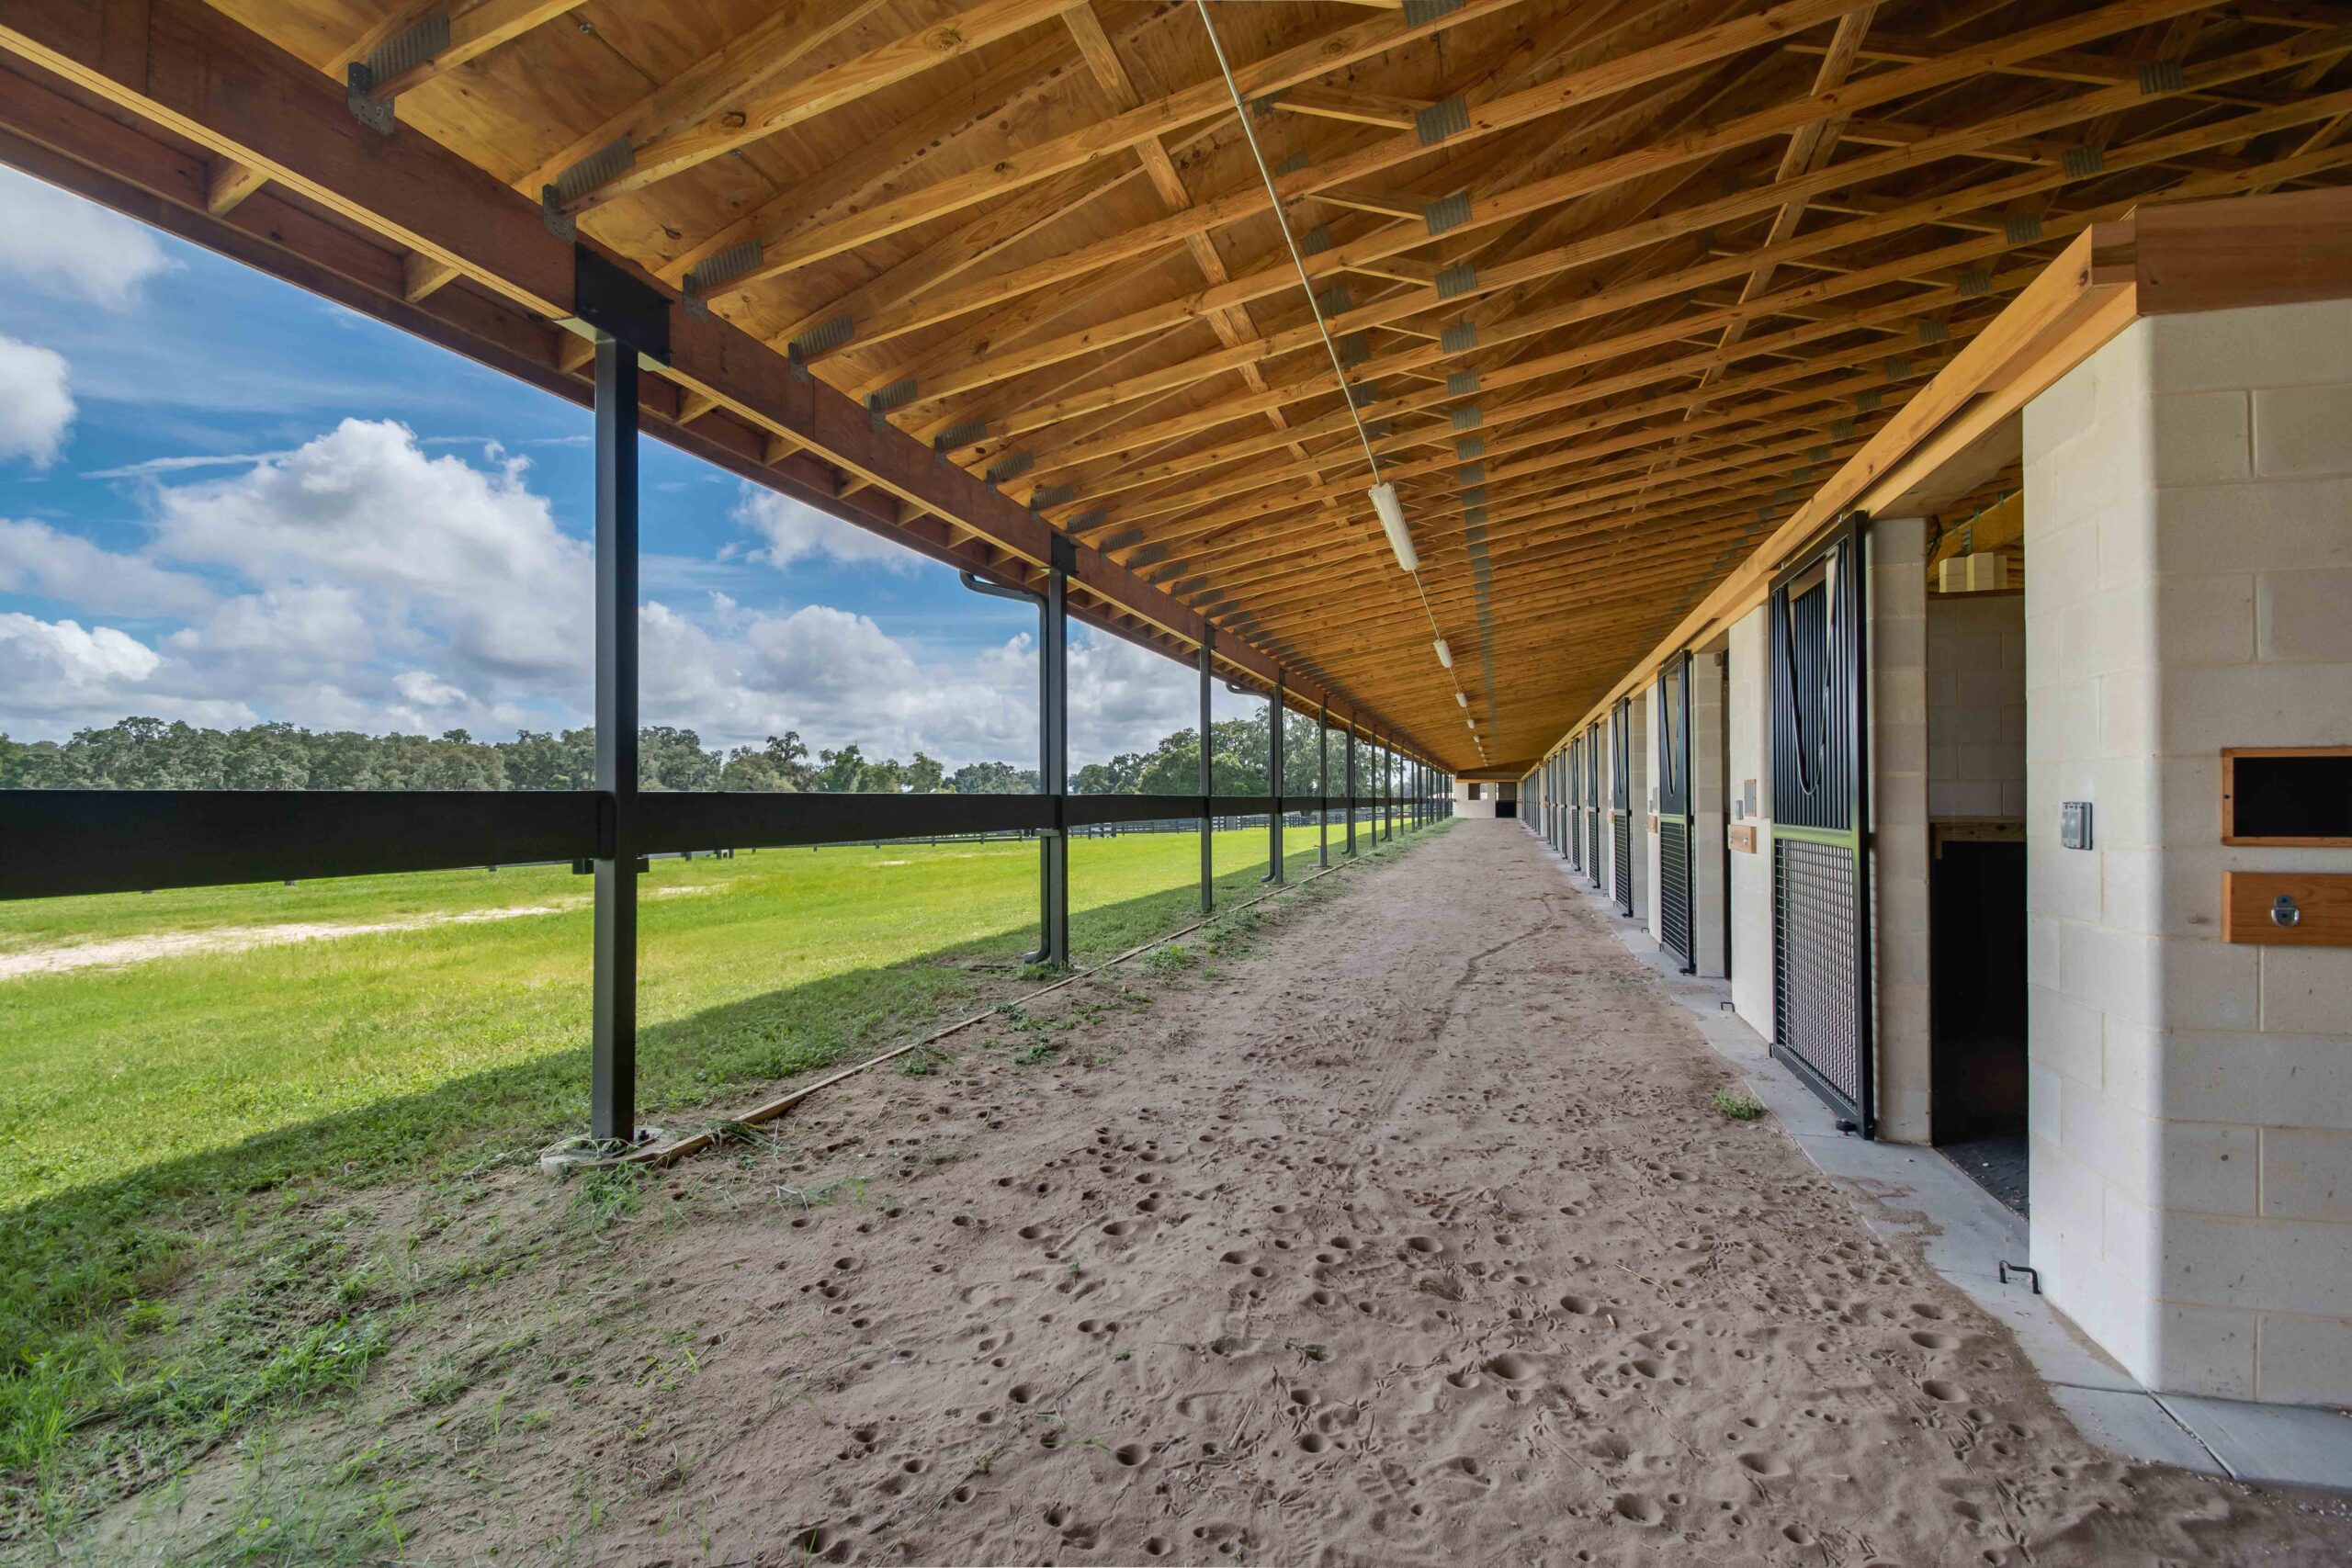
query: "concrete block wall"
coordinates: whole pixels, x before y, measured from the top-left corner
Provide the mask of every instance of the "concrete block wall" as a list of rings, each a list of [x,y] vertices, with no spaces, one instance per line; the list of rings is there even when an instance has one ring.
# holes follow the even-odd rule
[[[1770,684],[1769,675],[1770,637],[1767,607],[1758,606],[1730,627],[1725,656],[1728,749],[1726,776],[1735,799],[1744,806],[1747,784],[1754,782],[1757,810],[1754,816],[1734,815],[1732,822],[1756,827],[1755,852],[1730,853],[1729,907],[1733,995],[1736,1014],[1768,1042],[1774,1037],[1773,923],[1770,774],[1769,763]]]
[[[1636,791],[1637,811],[1634,831],[1642,842],[1642,876],[1635,905],[1653,941],[1662,941],[1663,930],[1661,905],[1663,880],[1658,833],[1653,828],[1657,804],[1657,746],[1665,718],[1657,685],[1654,677],[1634,705],[1642,711],[1645,742],[1640,759],[1647,767],[1646,784]]]
[[[1928,596],[1926,587],[1928,525],[1923,518],[1874,519],[1868,532],[1868,677],[1872,899],[1876,919],[1873,947],[1878,1135],[1892,1142],[1928,1143],[1931,1076],[1929,1001]]]
[[[1490,781],[1479,782],[1476,786],[1477,799],[1471,798],[1472,784],[1470,781],[1456,779],[1453,790],[1454,815],[1459,818],[1492,819],[1496,817],[1496,793],[1498,784]]]
[[[1726,789],[1724,730],[1724,660],[1720,652],[1695,653],[1690,665],[1691,761],[1692,782],[1693,928],[1698,975],[1720,979],[1726,972],[1726,920],[1728,917],[1725,857]]]
[[[1646,830],[1646,815],[1654,805],[1654,762],[1648,703],[1636,697],[1627,707],[1628,731],[1624,740],[1629,759],[1629,808],[1633,814],[1629,840],[1632,862],[1633,919],[1646,925],[1651,923],[1656,905],[1651,869],[1655,863],[1652,836]]]
[[[2219,939],[2222,872],[2234,867],[2352,872],[2352,850],[2230,849],[2220,844],[2219,768],[2222,747],[2352,743],[2352,301],[2144,319],[2036,400],[2026,412],[2026,648],[2033,1257],[2053,1302],[2156,1389],[2286,1402],[2352,1403],[2352,950],[2226,945]],[[2093,803],[2094,848],[2058,847],[2060,802]]]
[[[2018,818],[2024,815],[2026,789],[2026,620],[2024,597],[2015,593],[1931,597],[1927,604],[1928,810],[1931,818]]]

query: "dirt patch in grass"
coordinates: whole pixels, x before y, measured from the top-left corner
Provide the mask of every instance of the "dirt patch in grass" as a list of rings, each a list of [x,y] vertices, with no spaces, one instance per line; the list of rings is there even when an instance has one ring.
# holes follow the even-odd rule
[[[339,923],[288,923],[263,926],[228,926],[201,931],[157,932],[130,937],[50,945],[0,953],[0,982],[91,967],[128,965],[170,958],[246,952],[258,948],[425,930],[439,926],[473,924],[561,913],[586,906],[586,899],[572,899],[560,904],[539,904],[417,916],[396,920]],[[655,897],[704,889],[658,889]]]

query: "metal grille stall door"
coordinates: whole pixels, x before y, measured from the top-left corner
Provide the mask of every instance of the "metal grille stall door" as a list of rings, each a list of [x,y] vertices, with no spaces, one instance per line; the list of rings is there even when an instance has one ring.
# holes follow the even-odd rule
[[[1865,1137],[1874,1135],[1866,824],[1864,614],[1862,536],[1857,529],[1840,536],[1825,552],[1776,581],[1770,606],[1771,644],[1775,1053]]]
[[[1631,799],[1630,701],[1620,699],[1612,719],[1612,877],[1614,899],[1621,913],[1631,917],[1634,905],[1631,852],[1633,807]]]
[[[1690,657],[1685,653],[1660,671],[1657,683],[1659,723],[1658,765],[1659,901],[1661,947],[1679,961],[1683,973],[1695,972],[1692,868],[1693,829],[1690,784]]]

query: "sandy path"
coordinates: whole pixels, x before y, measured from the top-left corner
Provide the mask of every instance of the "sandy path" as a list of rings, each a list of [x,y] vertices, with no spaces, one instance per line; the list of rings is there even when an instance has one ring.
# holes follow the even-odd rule
[[[663,1181],[667,1217],[616,1230],[609,1255],[532,1291],[603,1303],[532,1353],[577,1378],[530,1398],[550,1419],[542,1440],[478,1457],[472,1491],[428,1482],[408,1555],[427,1562],[501,1544],[508,1560],[667,1563],[795,1562],[1943,1563],[2352,1561],[2345,1508],[2101,1459],[2048,1404],[2005,1335],[1912,1258],[1881,1244],[1772,1123],[1733,1124],[1707,1108],[1727,1072],[1514,824],[1464,823],[1295,919],[1216,975],[1066,1035],[1074,1059],[1018,1068],[1000,1047],[929,1078],[874,1074],[791,1121],[777,1165],[755,1150],[682,1167]],[[803,1210],[778,1187],[820,1190],[851,1170],[873,1177],[871,1195]],[[511,1332],[514,1307],[482,1302],[481,1331]]]

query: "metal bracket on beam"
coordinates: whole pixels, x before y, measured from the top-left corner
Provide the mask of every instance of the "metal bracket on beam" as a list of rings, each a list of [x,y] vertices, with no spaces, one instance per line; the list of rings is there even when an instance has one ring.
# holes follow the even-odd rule
[[[964,422],[943,430],[933,436],[933,443],[934,453],[944,456],[952,449],[976,444],[984,439],[987,434],[987,423],[984,418]]]
[[[797,374],[804,380],[808,379],[807,361],[809,356],[832,350],[848,343],[854,335],[855,322],[850,315],[844,314],[821,322],[787,344],[787,357]]]
[[[1279,161],[1274,166],[1273,172],[1279,177],[1300,172],[1308,167],[1309,160],[1307,152],[1300,152]]]
[[[1859,393],[1855,400],[1857,408],[1863,412],[1875,412],[1881,405],[1883,400],[1881,393],[1874,389]]]
[[[1962,298],[1974,298],[1989,292],[1992,281],[1990,271],[1983,268],[1973,267],[1962,270],[1958,278],[1958,289]]]
[[[1338,340],[1337,350],[1342,367],[1351,367],[1366,361],[1372,356],[1368,341],[1363,333],[1344,334]]]
[[[450,43],[450,21],[445,11],[424,18],[377,47],[364,62],[353,62],[346,67],[346,104],[356,121],[381,134],[390,135],[395,125],[393,100],[373,96],[377,85],[411,71],[447,50]]]
[[[1883,363],[1882,368],[1886,380],[1898,381],[1908,378],[1911,373],[1911,363],[1906,355],[1894,355],[1886,358]]]
[[[1337,282],[1314,295],[1315,304],[1319,311],[1327,320],[1345,313],[1354,309],[1351,294],[1344,282]]]
[[[1005,453],[1001,460],[986,471],[985,479],[990,485],[1000,485],[1025,472],[1035,466],[1035,458],[1033,453],[1024,449],[1014,449]]]
[[[1471,201],[1467,192],[1459,192],[1427,204],[1422,210],[1427,232],[1432,236],[1440,235],[1467,222],[1471,216]]]
[[[1458,95],[1417,111],[1415,115],[1415,127],[1420,144],[1425,147],[1437,145],[1452,136],[1466,132],[1471,127],[1465,101]]]
[[[683,284],[684,304],[689,312],[704,321],[710,319],[707,296],[757,269],[763,256],[761,242],[752,238],[707,256],[685,275]]]
[[[2154,96],[2183,91],[2186,85],[2184,62],[2177,58],[2151,62],[2141,68],[2139,74],[2139,85],[2143,96]]]
[[[1085,510],[1071,517],[1066,525],[1068,531],[1072,534],[1087,532],[1105,525],[1111,519],[1110,514],[1106,509],[1097,507]]]
[[[2040,217],[2032,214],[2019,214],[2007,220],[2005,228],[2005,237],[2009,244],[2017,245],[2032,243],[2041,237],[2042,226]]]
[[[1463,321],[1442,328],[1440,338],[1442,352],[1450,355],[1463,353],[1477,345],[1478,333],[1476,323],[1470,321]]]
[[[574,319],[598,333],[608,336],[634,349],[641,361],[665,367],[670,358],[670,300],[662,291],[631,272],[586,246],[575,244]]]
[[[1948,323],[1939,318],[1929,317],[1920,320],[1917,330],[1919,339],[1924,344],[1946,341],[1950,335]]]
[[[1434,281],[1437,297],[1442,300],[1450,299],[1471,292],[1476,286],[1476,273],[1474,265],[1464,263],[1447,267],[1439,273]]]
[[[1446,381],[1447,395],[1451,397],[1463,396],[1476,392],[1480,387],[1479,373],[1474,369],[1450,373]]]
[[[1464,525],[1473,526],[1483,525],[1487,520],[1487,508],[1483,505],[1474,505],[1465,509],[1464,515]]]
[[[567,209],[571,203],[626,172],[634,163],[634,147],[628,135],[622,135],[560,173],[554,181],[541,187],[542,218],[549,231],[565,241],[576,238],[577,223]]]
[[[1032,510],[1059,506],[1073,499],[1077,491],[1075,483],[1061,483],[1040,488],[1032,494],[1030,504]]]
[[[2079,179],[2090,177],[2105,171],[2103,150],[2096,146],[2078,146],[2067,150],[2062,159],[2062,170],[2069,178]]]
[[[911,377],[869,392],[865,400],[865,406],[868,412],[877,420],[889,412],[913,400],[917,392],[917,380]]]
[[[1456,457],[1464,460],[1484,457],[1486,446],[1483,435],[1472,435],[1458,438],[1453,442]]]
[[[1403,0],[1403,19],[1408,28],[1423,26],[1460,8],[1464,0]]]
[[[1483,422],[1483,411],[1480,405],[1473,403],[1458,406],[1451,410],[1449,415],[1453,428],[1457,431],[1464,431],[1477,428]],[[1470,388],[1463,389],[1475,389],[1476,380],[1473,375]],[[1449,392],[1454,391],[1453,388],[1449,383]]]
[[[1457,474],[1457,483],[1467,486],[1482,485],[1487,480],[1484,463],[1474,462],[1459,468]]]
[[[1484,503],[1487,498],[1486,489],[1482,483],[1463,488],[1460,492],[1460,499],[1466,504],[1473,505]]]
[[[1335,242],[1327,226],[1317,225],[1300,237],[1299,245],[1302,255],[1313,255],[1321,254],[1333,248]]]

